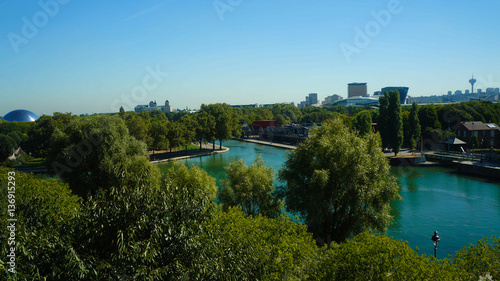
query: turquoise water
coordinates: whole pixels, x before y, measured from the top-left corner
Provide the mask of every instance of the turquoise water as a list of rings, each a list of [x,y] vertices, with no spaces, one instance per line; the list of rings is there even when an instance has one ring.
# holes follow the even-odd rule
[[[406,240],[412,248],[419,248],[420,253],[433,255],[433,245],[430,239],[436,229],[441,239],[438,246],[438,257],[444,257],[472,243],[476,243],[481,237],[500,236],[500,183],[478,178],[456,174],[453,169],[437,167],[392,167],[391,174],[398,178],[402,188],[400,194],[404,200],[392,202],[393,212],[396,221],[390,225],[387,234],[397,239]],[[232,162],[243,159],[249,166],[258,155],[262,155],[268,166],[272,166],[277,172],[284,162],[287,150],[266,146],[236,141],[229,141],[223,144],[231,149],[228,153],[184,160],[186,164],[200,166],[219,181],[225,178],[225,168]],[[160,168],[165,169],[169,164],[161,164]]]

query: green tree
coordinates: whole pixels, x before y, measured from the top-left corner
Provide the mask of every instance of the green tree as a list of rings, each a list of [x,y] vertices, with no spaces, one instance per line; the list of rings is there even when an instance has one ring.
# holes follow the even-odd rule
[[[380,106],[379,109],[378,126],[382,142],[382,148],[387,148],[390,144],[389,139],[390,141],[390,137],[391,131],[389,125],[389,96],[388,92],[385,92],[384,94],[379,97],[379,102]]]
[[[281,114],[276,114],[278,115],[275,115],[274,119],[277,121],[278,125],[283,125],[290,124],[291,122],[291,120],[286,118]]]
[[[169,146],[168,134],[169,130],[170,122],[166,119],[152,121],[150,131],[149,129],[148,145],[148,149],[153,151],[158,150],[163,150],[168,148]]]
[[[43,280],[44,276],[52,276],[46,279],[60,279],[51,273],[58,269],[63,270],[71,265],[70,261],[64,257],[70,252],[70,247],[65,248],[63,240],[69,239],[65,232],[68,223],[80,209],[81,198],[71,194],[68,185],[54,179],[42,179],[30,173],[24,173],[0,167],[0,185],[4,187],[0,189],[0,198],[5,199],[0,201],[0,209],[5,211],[0,212],[0,223],[5,226],[9,225],[7,220],[13,218],[8,216],[8,199],[15,199],[16,239],[16,275],[10,275],[11,279],[0,269],[0,280]],[[8,244],[7,239],[10,235],[10,231],[3,226],[0,230],[0,253],[2,257],[7,257],[12,246]],[[7,186],[15,189],[14,197],[9,197]],[[18,183],[15,186],[8,184],[9,181]]]
[[[331,119],[339,115],[334,112],[326,111],[313,111],[315,112],[310,112],[303,115],[301,121],[301,123],[314,123],[319,124],[326,120]]]
[[[457,267],[460,271],[461,280],[500,280],[500,238],[493,236],[490,238],[491,242],[486,238],[481,239],[477,244],[468,246],[456,252],[456,256],[451,259],[451,263]],[[489,279],[484,278],[488,275],[492,277]]]
[[[7,134],[14,131],[19,131],[24,134],[26,134],[33,123],[34,122],[9,122],[4,120],[0,120],[0,134]]]
[[[401,113],[401,109],[400,96],[398,91],[390,91],[389,94],[388,119],[388,127],[390,131],[389,138],[389,144],[394,152],[396,156],[399,152],[403,142],[403,125]]]
[[[28,137],[26,145],[26,149],[34,155],[42,157],[47,157],[48,151],[55,145],[54,140],[55,137],[54,134],[57,129],[60,132],[64,131],[68,125],[75,117],[68,113],[60,113],[56,112],[51,116],[44,115],[31,124],[27,134]]]
[[[219,140],[220,145],[220,149],[222,149],[222,142],[228,140],[234,137],[239,137],[241,134],[241,126],[237,122],[238,119],[234,111],[230,105],[224,103],[222,104],[218,104],[202,105],[200,109],[201,112],[206,112],[214,117],[215,121],[215,131],[214,135],[215,139]]]
[[[433,129],[441,128],[441,124],[439,122],[436,109],[434,105],[427,105],[420,107],[418,111],[418,115],[421,127],[422,133],[422,138],[427,139],[432,139],[432,133]]]
[[[472,134],[469,140],[470,148],[472,149],[476,149],[480,148],[480,145],[478,137],[474,134]]]
[[[360,135],[363,136],[372,133],[372,118],[370,112],[366,110],[365,110],[358,113],[355,118],[355,126]]]
[[[240,206],[245,214],[249,216],[253,216],[261,214],[271,218],[275,218],[280,214],[283,203],[273,197],[274,183],[274,171],[272,167],[266,166],[264,161],[261,156],[258,156],[252,165],[248,166],[241,159],[231,164],[227,168],[227,180],[222,181],[222,186],[219,190],[218,197],[226,211],[229,207]]]
[[[196,133],[196,131],[198,124],[194,115],[184,115],[179,119],[180,125],[181,123],[183,127],[182,136],[182,143],[186,145],[186,149],[187,151],[187,145],[195,141]]]
[[[272,113],[274,116],[274,118],[278,118],[282,119],[277,115],[281,115],[285,118],[283,120],[288,122],[291,123],[296,123],[300,122],[300,121],[302,114],[301,110],[296,107],[291,105],[292,104],[275,104],[267,108],[271,109]],[[274,119],[278,121],[280,120],[276,119]],[[289,124],[287,123],[282,123],[285,124]]]
[[[186,130],[185,126],[181,123],[177,122],[175,123],[169,123],[169,127],[167,135],[167,137],[169,145],[170,152],[172,152],[172,149],[180,146],[184,145],[184,130]]]
[[[73,119],[63,133],[58,130],[53,134],[54,144],[48,154],[47,161],[50,171],[68,183],[73,192],[83,197],[89,193],[94,193],[100,188],[118,187],[128,182],[154,185],[158,183],[159,170],[149,164],[145,144],[130,136],[123,120],[116,116],[96,116]]]
[[[408,246],[407,242],[397,241],[382,235],[364,232],[355,236],[353,239],[341,244],[332,246],[331,250],[321,251],[321,257],[314,275],[308,280],[460,280],[458,274],[457,270],[448,263],[435,260],[426,256],[421,256]]]
[[[414,102],[411,109],[409,117],[409,131],[410,143],[412,148],[415,148],[418,140],[420,137],[421,133],[421,129],[418,112],[418,105]]]
[[[393,177],[389,176],[389,165],[387,160],[380,150],[380,139],[375,135],[370,134],[363,138],[358,137],[347,128],[339,118],[322,123],[322,128],[314,131],[309,139],[300,144],[296,150],[289,154],[283,167],[279,172],[279,178],[287,184],[279,188],[279,196],[285,199],[287,210],[300,216],[308,226],[320,245],[330,245],[331,241],[341,242],[367,229],[385,231],[387,225],[392,220],[389,203],[393,200],[399,198],[399,186]]]
[[[210,219],[215,206],[214,200],[216,191],[215,180],[204,171],[196,167],[190,169],[177,162],[169,171],[162,183],[154,186],[141,186],[134,184],[126,185],[120,188],[112,187],[101,191],[87,199],[71,221],[64,224],[63,231],[52,233],[52,240],[60,239],[55,245],[55,249],[50,249],[51,244],[40,242],[35,243],[50,254],[58,254],[51,257],[43,256],[50,261],[38,268],[31,271],[37,273],[36,269],[44,273],[41,277],[47,276],[51,279],[66,280],[126,280],[130,279],[145,280],[177,280],[188,277],[194,267],[193,261],[205,246],[197,238],[203,230],[202,223]],[[60,262],[55,267],[55,262]],[[37,259],[36,263],[41,264]]]
[[[199,240],[203,241],[204,248],[197,254],[197,258],[192,269],[191,279],[195,280],[305,280],[312,274],[311,270],[316,262],[316,246],[306,226],[292,221],[282,215],[276,219],[272,219],[262,216],[254,216],[246,217],[242,211],[236,208],[230,208],[228,212],[217,211],[213,218],[203,223],[203,227],[206,231],[200,235]]]
[[[51,116],[43,115],[33,123],[28,132],[28,136],[27,145],[26,149],[31,152],[35,155],[43,157],[47,157],[47,152],[52,145],[52,135],[56,127],[56,121]]]
[[[15,144],[16,148],[20,146],[23,146],[27,138],[22,132],[15,130],[17,131],[12,131],[7,134],[10,137],[15,141]]]
[[[16,143],[14,139],[7,135],[0,135],[0,162],[2,162],[12,155],[14,151],[17,147],[16,148]]]
[[[133,113],[127,117],[125,120],[126,125],[129,131],[129,134],[139,140],[145,143],[148,143],[148,137],[151,124],[149,118],[145,118],[140,116],[140,115]]]
[[[407,110],[403,110],[401,114],[403,125],[403,145],[411,146],[411,141],[410,128],[409,130],[410,125],[409,118],[410,112]]]
[[[205,111],[197,114],[195,120],[197,125],[195,128],[195,140],[199,141],[200,147],[201,152],[203,142],[215,142],[215,118],[207,112]]]
[[[149,112],[149,116],[150,116],[152,120],[168,120],[165,113],[159,110],[154,110]]]

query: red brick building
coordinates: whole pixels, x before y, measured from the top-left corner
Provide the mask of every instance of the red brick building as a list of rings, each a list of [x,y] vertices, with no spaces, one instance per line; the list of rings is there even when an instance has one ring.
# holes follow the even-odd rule
[[[461,123],[456,132],[457,137],[463,141],[469,143],[471,137],[474,132],[479,141],[480,147],[478,148],[489,148],[493,147],[495,148],[500,147],[500,128],[497,124],[493,123],[484,123],[480,121],[467,121]]]

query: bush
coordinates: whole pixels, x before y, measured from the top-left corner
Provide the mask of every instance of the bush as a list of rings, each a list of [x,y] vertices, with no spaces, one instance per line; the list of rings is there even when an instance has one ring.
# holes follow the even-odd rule
[[[457,271],[447,262],[440,262],[433,258],[424,255],[420,256],[404,242],[392,240],[391,238],[378,234],[374,234],[367,232],[363,232],[352,239],[344,243],[335,245],[329,250],[323,250],[320,262],[318,263],[316,271],[318,274],[309,280],[454,280],[457,276]]]

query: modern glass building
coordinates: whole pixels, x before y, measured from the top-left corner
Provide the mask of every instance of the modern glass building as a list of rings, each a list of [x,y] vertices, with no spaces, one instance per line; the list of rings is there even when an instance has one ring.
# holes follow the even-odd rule
[[[32,122],[36,121],[39,117],[34,113],[28,110],[20,109],[16,110],[14,110],[6,114],[2,119],[3,120],[11,122]]]
[[[406,98],[408,93],[409,87],[403,87],[399,86],[397,87],[386,87],[382,88],[381,93],[382,94],[384,94],[386,91],[389,92],[392,90],[398,91],[400,95],[400,102],[401,104],[405,104],[406,102]]]

